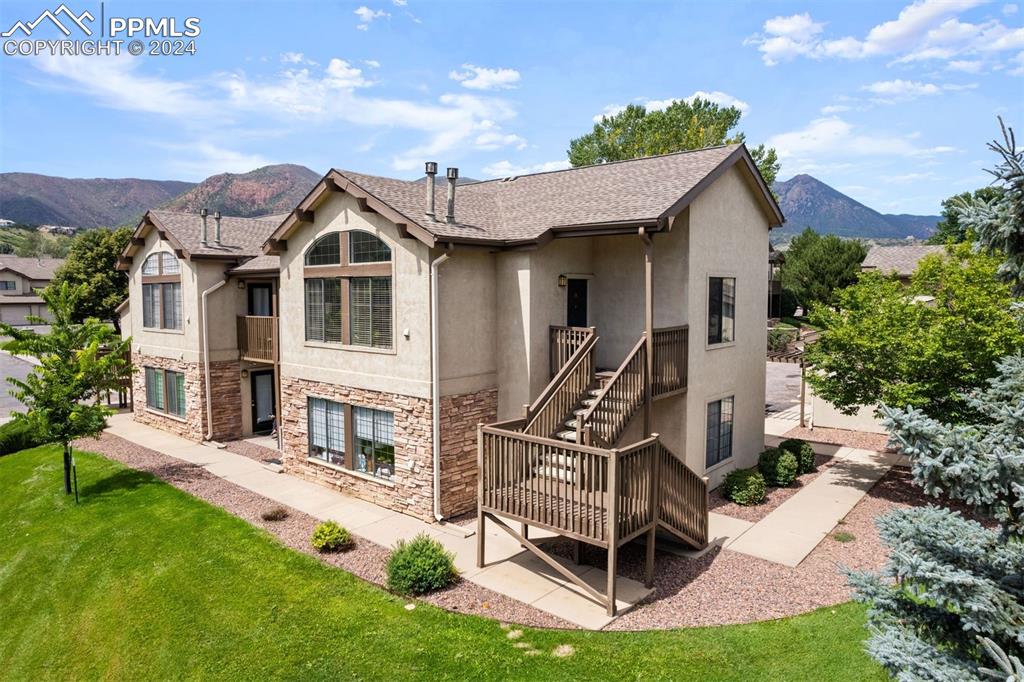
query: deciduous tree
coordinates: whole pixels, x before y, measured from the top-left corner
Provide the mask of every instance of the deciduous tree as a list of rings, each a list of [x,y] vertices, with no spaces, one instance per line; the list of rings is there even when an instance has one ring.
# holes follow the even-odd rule
[[[989,203],[999,198],[1001,191],[999,187],[989,186],[977,189],[973,192],[965,192],[946,199],[942,203],[942,219],[936,226],[936,232],[927,240],[931,244],[943,245],[949,243],[959,243],[967,241],[974,241],[975,235],[968,233],[966,227],[960,221],[961,212],[965,206],[980,202]]]
[[[128,296],[128,278],[126,273],[116,269],[117,259],[129,242],[132,232],[127,226],[114,230],[103,228],[86,231],[76,236],[73,241],[66,260],[56,273],[53,284],[59,285],[65,282],[86,287],[86,294],[79,301],[73,317],[77,323],[91,317],[109,321],[119,328],[119,319],[115,309]]]

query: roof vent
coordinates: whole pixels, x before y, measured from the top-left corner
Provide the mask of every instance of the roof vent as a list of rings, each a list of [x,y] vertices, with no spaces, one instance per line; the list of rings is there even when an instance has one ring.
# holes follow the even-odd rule
[[[203,246],[207,246],[208,242],[207,223],[208,209],[204,207],[200,210],[200,214],[202,221],[202,236],[201,243]]]
[[[448,188],[447,199],[447,209],[446,222],[450,224],[455,223],[455,188],[458,177],[458,167],[449,167],[447,170]]]
[[[221,213],[219,210],[214,213],[215,227],[215,242],[217,245],[221,245]]]
[[[436,220],[435,207],[435,178],[438,166],[436,162],[428,161],[425,165],[427,192],[427,207],[424,215],[431,220]]]

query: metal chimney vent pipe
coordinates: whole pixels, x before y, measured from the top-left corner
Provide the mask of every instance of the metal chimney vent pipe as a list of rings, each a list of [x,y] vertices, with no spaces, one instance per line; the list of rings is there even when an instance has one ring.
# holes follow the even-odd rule
[[[202,221],[202,236],[201,243],[203,246],[207,246],[208,242],[207,221],[208,209],[204,207],[200,210],[200,214]]]
[[[449,167],[447,170],[448,188],[447,199],[447,209],[446,222],[450,224],[455,223],[455,188],[458,177],[458,168]]]
[[[221,243],[221,214],[219,210],[214,213],[215,227],[215,243],[220,246]]]
[[[425,165],[427,192],[427,207],[425,213],[426,217],[432,220],[436,220],[435,207],[435,178],[437,171],[437,162],[427,161]]]

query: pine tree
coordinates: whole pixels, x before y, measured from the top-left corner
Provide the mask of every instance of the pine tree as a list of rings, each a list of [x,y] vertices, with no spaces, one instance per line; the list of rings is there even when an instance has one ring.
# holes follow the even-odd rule
[[[1024,648],[1024,356],[1009,356],[998,363],[998,374],[985,389],[964,398],[981,418],[978,424],[942,424],[912,407],[904,409],[881,408],[890,437],[911,460],[913,480],[932,496],[944,495],[969,507],[977,516],[992,520],[991,527],[944,507],[930,506],[895,511],[878,520],[880,535],[890,550],[888,561],[880,574],[848,572],[857,599],[868,604],[868,620],[872,633],[867,651],[899,680],[945,680],[1014,679],[1012,669]],[[990,671],[994,664],[1002,668],[1001,674]]]

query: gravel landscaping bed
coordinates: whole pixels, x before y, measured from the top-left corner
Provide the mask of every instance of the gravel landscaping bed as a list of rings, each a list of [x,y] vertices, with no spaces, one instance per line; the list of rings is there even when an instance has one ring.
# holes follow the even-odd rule
[[[196,497],[221,508],[270,533],[289,548],[314,556],[326,563],[345,570],[367,581],[380,585],[385,583],[385,566],[390,550],[357,536],[354,548],[344,553],[320,554],[311,549],[310,538],[319,520],[288,507],[289,516],[282,521],[265,521],[259,516],[262,511],[283,505],[219,478],[200,466],[181,461],[110,434],[103,434],[99,439],[82,439],[74,443],[76,448],[100,454],[134,469],[147,472]],[[425,596],[421,600],[451,611],[474,614],[533,627],[574,628],[571,623],[465,580],[461,580],[448,589]]]
[[[876,451],[887,451],[888,436],[884,434],[878,434],[865,432],[817,427],[813,429],[796,427],[784,434],[782,438],[797,438],[805,440]]]
[[[265,464],[268,463],[281,463],[281,452],[276,450],[243,440],[225,442],[225,450],[237,454],[245,456]]]
[[[835,464],[834,458],[822,455],[815,455],[816,471],[798,476],[791,486],[783,488],[767,487],[765,499],[761,504],[748,506],[739,505],[725,498],[722,485],[709,493],[709,511],[752,522],[758,522],[816,478],[826,469]]]

